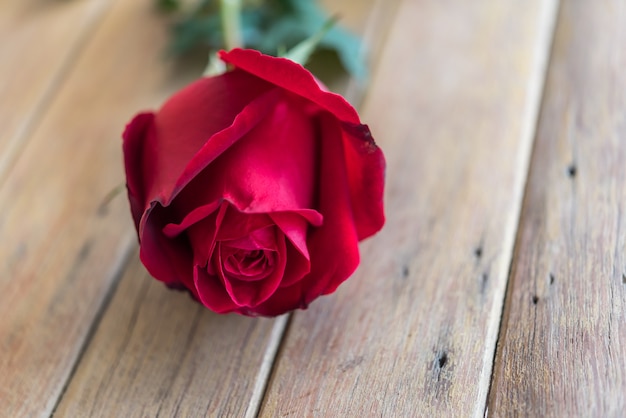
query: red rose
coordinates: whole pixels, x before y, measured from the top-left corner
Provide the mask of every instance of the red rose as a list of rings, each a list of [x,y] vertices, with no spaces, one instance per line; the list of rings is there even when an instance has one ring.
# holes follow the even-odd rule
[[[235,69],[219,76],[201,79],[171,97],[158,112],[138,114],[124,132],[124,152],[129,200],[140,243],[140,257],[150,274],[172,287],[186,288],[206,307],[218,313],[235,312],[248,315],[277,315],[296,308],[304,308],[318,296],[332,292],[353,273],[359,262],[358,242],[378,231],[384,223],[383,204],[384,158],[366,125],[362,125],[356,112],[341,96],[323,90],[313,76],[301,66],[286,59],[270,57],[251,50],[237,49],[219,56]]]

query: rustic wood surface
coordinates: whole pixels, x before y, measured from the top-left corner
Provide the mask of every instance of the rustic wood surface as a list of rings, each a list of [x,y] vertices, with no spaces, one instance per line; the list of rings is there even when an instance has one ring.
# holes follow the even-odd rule
[[[75,373],[57,411],[58,416],[136,417],[155,416],[251,416],[256,412],[256,405],[250,402],[266,350],[272,343],[273,319],[255,319],[232,315],[221,317],[192,302],[187,294],[179,293],[173,294],[149,276],[139,262],[136,252],[99,327]],[[282,331],[282,322],[278,321],[278,332]],[[265,380],[265,373],[258,378]]]
[[[75,59],[106,10],[106,2],[102,0],[43,2],[36,0],[1,0],[0,5],[0,84],[0,174],[0,185],[28,138],[31,131],[56,95]]]
[[[626,4],[569,1],[562,3],[534,151],[504,314],[489,409],[497,416],[506,410],[508,415],[556,417],[576,416],[621,417],[626,415],[626,79]]]
[[[402,0],[324,0],[354,30],[363,33],[372,55],[372,79],[367,89],[342,77],[330,83],[357,104],[387,156],[387,226],[362,246],[362,266],[337,292],[314,303],[308,310],[270,320],[216,315],[150,278],[139,262],[127,202],[121,197],[102,207],[102,198],[123,180],[120,133],[128,119],[139,110],[158,107],[168,95],[198,76],[200,60],[164,61],[168,20],[155,12],[151,0],[0,1],[0,346],[0,417],[167,416],[411,416],[626,416],[626,223],[621,219],[626,205],[626,7],[616,2],[537,0],[474,1]]]
[[[0,359],[0,414],[7,417],[49,415],[63,390],[101,307],[117,278],[135,239],[126,203],[120,198],[103,211],[99,206],[106,193],[123,181],[120,153],[120,132],[131,114],[140,108],[150,106],[182,84],[183,80],[171,77],[169,66],[164,64],[162,47],[167,35],[164,22],[153,15],[148,1],[117,1],[111,4],[106,16],[84,43],[46,112],[31,128],[31,134],[0,188],[0,345],[2,352]],[[40,3],[30,5],[34,13],[41,7],[56,7]],[[43,69],[45,64],[32,62]],[[14,71],[22,70],[14,64]],[[70,17],[76,18],[74,9]]]

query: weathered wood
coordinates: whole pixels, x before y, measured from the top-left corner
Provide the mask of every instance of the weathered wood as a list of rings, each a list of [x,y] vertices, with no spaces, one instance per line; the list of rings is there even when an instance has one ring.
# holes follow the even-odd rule
[[[261,416],[483,416],[505,288],[553,26],[555,1],[473,1],[403,0],[399,9],[362,115],[387,155],[387,224],[382,233],[362,246],[362,267],[336,294],[314,303],[308,311],[295,313],[278,357]]]
[[[191,301],[187,295],[173,293],[146,275],[135,255],[74,372],[56,411],[58,416],[199,416],[241,416],[252,417],[256,415],[284,328],[286,316],[275,320],[246,318],[232,315],[217,316]],[[329,3],[333,9],[339,8],[351,15],[350,24],[358,28],[357,16],[367,17],[370,1]],[[369,23],[379,25],[384,21],[374,20]]]
[[[546,90],[531,167],[504,314],[489,404],[489,416],[532,416],[555,417],[575,416],[614,417],[623,416],[626,409],[626,211],[626,78],[623,73],[626,66],[626,7],[618,2],[567,1],[562,3]]]
[[[102,0],[62,1],[45,2],[29,0],[2,0],[0,6],[0,108],[0,185],[23,146],[30,133],[62,84],[77,55],[106,10],[107,2]]]
[[[235,315],[219,316],[193,302],[187,294],[169,291],[146,273],[135,253],[115,295],[55,414],[62,417],[87,416],[97,417],[192,416],[245,416],[266,348],[271,339],[274,320],[248,318]]]
[[[154,15],[151,0],[137,1],[116,1],[83,50],[48,110],[28,139],[28,144],[0,187],[0,351],[0,416],[47,416],[53,408],[79,353],[91,326],[135,238],[126,203],[123,198],[112,203],[106,211],[100,210],[100,203],[108,191],[123,181],[120,134],[130,115],[138,109],[152,105],[189,79],[188,74],[172,76],[171,69],[163,60],[163,47],[167,37],[166,23]]]

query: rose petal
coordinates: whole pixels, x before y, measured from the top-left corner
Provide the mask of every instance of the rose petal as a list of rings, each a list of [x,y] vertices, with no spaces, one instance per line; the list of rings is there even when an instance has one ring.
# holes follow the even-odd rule
[[[155,203],[146,212],[144,220],[151,215],[156,222],[143,223],[140,232],[140,259],[150,274],[158,280],[170,285],[181,283],[193,290],[191,266],[192,267],[191,252],[187,243],[184,239],[178,239],[172,240],[165,237],[157,226],[159,222],[164,216],[162,207]]]
[[[385,222],[383,202],[385,167],[385,161],[383,153],[375,144],[367,125],[352,125],[346,123],[342,124],[344,132],[343,139],[346,165],[354,220],[359,240],[367,238],[380,230]]]
[[[273,225],[252,231],[246,236],[234,240],[220,241],[222,245],[230,247],[249,251],[260,250],[269,250],[273,251],[277,250],[277,242],[276,237],[275,228]]]
[[[200,221],[189,226],[186,231],[186,235],[191,245],[194,255],[194,263],[200,265],[210,265],[209,261],[216,245],[217,235],[229,206],[227,202],[221,202],[219,208],[214,212]]]
[[[238,249],[230,249],[233,250],[229,255],[227,251],[222,251],[224,274],[231,278],[243,281],[256,281],[264,279],[271,274],[273,270],[275,251],[259,250],[254,252]]]
[[[232,312],[240,308],[231,298],[220,279],[216,276],[212,276],[207,273],[206,269],[200,266],[196,265],[193,271],[193,277],[197,296],[203,305],[217,313],[225,313]]]
[[[260,92],[258,87],[239,72],[233,72],[245,81],[239,88],[250,88],[250,92],[240,91],[235,87],[235,83],[225,83],[213,78],[200,80],[208,85],[206,91],[194,84],[172,98],[157,114],[146,139],[142,157],[144,178],[147,196],[151,199],[161,201],[166,207],[177,194],[196,174],[259,123],[272,108],[272,103],[276,101],[281,93],[277,90]]]
[[[167,224],[163,229],[163,233],[170,238],[174,238],[190,227],[208,216],[217,210],[220,205],[220,202],[216,201],[215,202],[198,207],[192,211],[178,224],[172,223]]]
[[[307,99],[332,113],[341,120],[355,124],[360,124],[358,115],[354,108],[340,95],[322,90],[312,74],[299,64],[284,58],[278,58],[265,55],[255,50],[243,49],[234,49],[229,52],[220,51],[219,56],[225,62],[278,86]]]
[[[295,283],[303,279],[310,271],[311,267],[309,259],[304,256],[299,250],[294,247],[291,243],[287,242],[286,249],[287,247],[287,262],[284,275],[279,287],[281,288],[291,286]]]
[[[281,101],[275,105],[272,111],[251,131],[217,158],[188,184],[181,192],[173,205],[184,211],[190,210],[190,205],[205,204],[222,198],[228,200],[240,211],[248,213],[266,213],[280,211],[310,210],[313,203],[317,160],[315,130],[309,118],[297,108],[292,107],[288,101]]]
[[[233,240],[246,237],[253,231],[258,230],[273,225],[273,222],[271,218],[265,214],[246,214],[239,211],[231,204],[228,204],[228,209],[221,224],[218,232],[217,239],[222,241]]]
[[[329,114],[322,114],[320,118],[321,136],[322,140],[319,200],[319,210],[324,216],[324,224],[320,227],[311,230],[308,241],[308,246],[311,257],[311,274],[305,278],[306,284],[306,296],[305,303],[309,303],[319,295],[331,293],[356,270],[360,259],[358,247],[358,236],[355,224],[353,203],[351,199],[350,181],[345,162],[344,148],[342,142],[342,132],[338,125],[338,121]]]
[[[123,147],[124,159],[127,183],[127,188],[131,209],[132,216],[136,227],[138,228],[142,215],[147,208],[143,184],[143,176],[141,170],[141,156],[143,149],[146,133],[154,120],[154,113],[140,113],[127,125],[123,135]]]
[[[254,314],[262,316],[275,316],[280,315],[295,309],[304,309],[309,305],[305,300],[305,286],[302,280],[294,283],[293,285],[285,287],[279,287],[269,299],[254,308]]]
[[[310,260],[309,254],[306,241],[307,239],[307,232],[309,228],[309,224],[307,220],[297,214],[286,212],[277,212],[269,215],[271,218],[300,253],[308,260]]]
[[[265,280],[249,282],[235,279],[226,276],[222,268],[222,261],[220,258],[219,269],[219,273],[224,282],[226,290],[234,302],[241,307],[253,308],[268,299],[278,288],[285,272],[286,260],[286,249],[284,236],[278,233],[276,239],[278,248],[274,270]]]
[[[260,124],[264,124],[270,112],[274,109],[280,97],[280,91],[276,90],[270,90],[249,103],[236,117],[232,125],[212,136],[194,156],[189,162],[178,179],[174,188],[171,194],[171,200],[190,182],[197,177],[200,172],[209,166],[216,159],[224,153],[228,154],[232,154],[232,148],[236,148],[235,144],[243,138]],[[213,178],[211,184],[218,183],[214,181],[224,174],[220,173],[220,176]],[[220,197],[228,197],[226,194]]]
[[[381,229],[384,223],[383,198],[385,161],[382,152],[376,145],[367,126],[360,124],[358,115],[352,106],[340,96],[323,90],[312,75],[301,66],[286,59],[274,58],[252,50],[235,49],[229,52],[220,51],[220,58],[236,67],[305,98],[331,113],[344,123],[340,126],[345,132],[344,139],[346,162],[357,233],[360,240],[365,239]]]
[[[319,210],[324,216],[323,226],[309,229],[307,242],[311,263],[311,272],[301,280],[288,287],[281,287],[266,301],[254,310],[261,315],[271,316],[281,314],[289,310],[305,307],[320,295],[331,293],[354,272],[359,263],[358,237],[354,223],[348,176],[346,169],[342,138],[342,130],[337,128],[339,123],[331,114],[321,114],[320,125],[321,149],[319,187]]]

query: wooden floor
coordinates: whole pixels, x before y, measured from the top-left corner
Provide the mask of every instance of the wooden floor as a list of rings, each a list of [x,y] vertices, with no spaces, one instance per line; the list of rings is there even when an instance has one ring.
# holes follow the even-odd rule
[[[626,2],[569,0],[326,0],[329,7],[365,36],[372,52],[372,77],[367,91],[346,88],[388,158],[385,229],[362,245],[362,263],[357,273],[334,294],[318,300],[307,310],[271,320],[215,315],[150,278],[139,262],[127,201],[122,196],[102,208],[102,197],[123,180],[120,131],[137,110],[158,107],[169,94],[197,77],[197,67],[163,60],[168,22],[152,10],[152,0],[0,1],[0,417],[167,417],[171,416],[270,417],[456,417],[475,416],[626,417]]]

